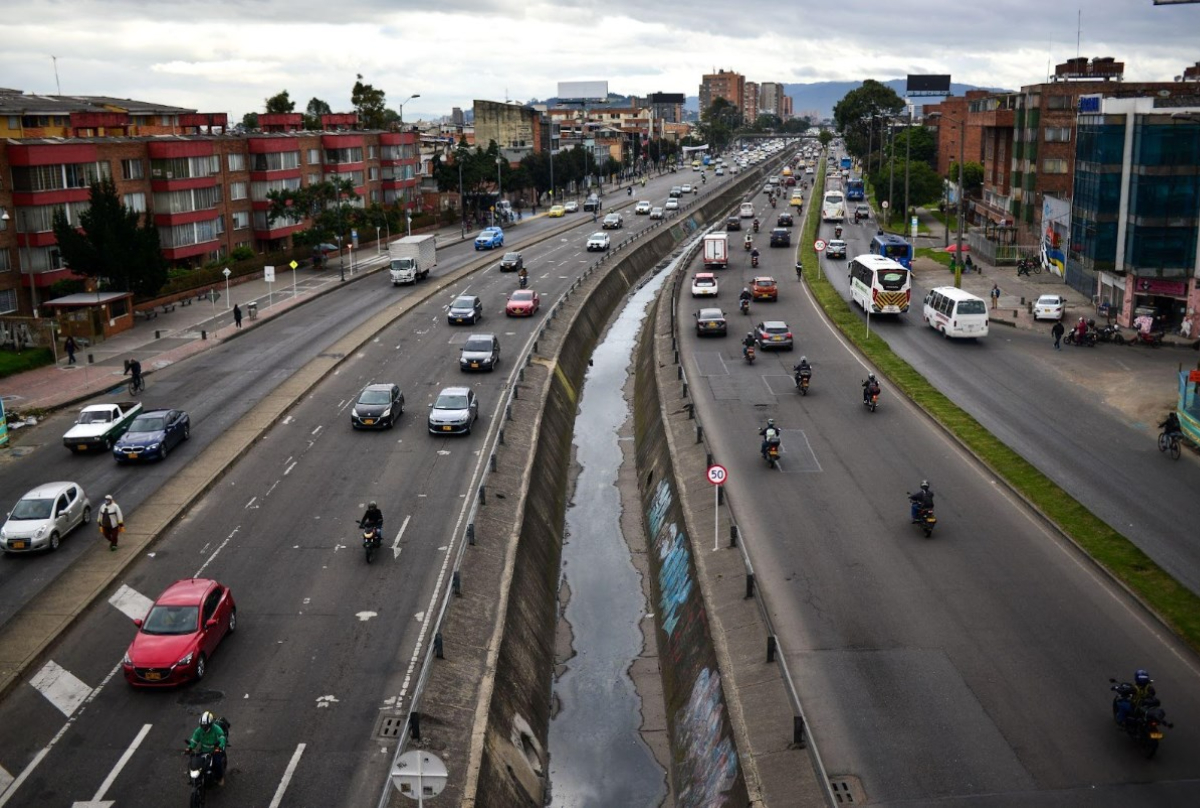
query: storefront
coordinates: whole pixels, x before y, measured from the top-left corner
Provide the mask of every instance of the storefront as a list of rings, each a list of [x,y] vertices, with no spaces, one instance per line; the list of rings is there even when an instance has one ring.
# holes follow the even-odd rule
[[[1121,321],[1123,325],[1131,324],[1133,318],[1139,314],[1146,313],[1154,317],[1156,329],[1178,334],[1185,319],[1190,319],[1194,316],[1195,300],[1189,302],[1189,294],[1195,295],[1194,282],[1187,280],[1167,280],[1155,278],[1128,277],[1126,300]],[[1196,334],[1193,321],[1189,326],[1189,333]]]
[[[40,305],[43,309],[54,314],[58,321],[59,340],[71,335],[81,344],[95,344],[109,337],[133,327],[132,292],[87,292],[73,294],[47,301]]]

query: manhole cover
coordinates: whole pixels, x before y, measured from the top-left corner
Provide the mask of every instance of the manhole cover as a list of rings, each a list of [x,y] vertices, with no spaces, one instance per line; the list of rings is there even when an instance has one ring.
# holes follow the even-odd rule
[[[837,805],[845,805],[866,804],[866,796],[858,777],[848,776],[830,777],[830,789]]]
[[[391,739],[399,737],[404,727],[404,716],[396,715],[382,715],[377,727],[376,736],[385,739]]]

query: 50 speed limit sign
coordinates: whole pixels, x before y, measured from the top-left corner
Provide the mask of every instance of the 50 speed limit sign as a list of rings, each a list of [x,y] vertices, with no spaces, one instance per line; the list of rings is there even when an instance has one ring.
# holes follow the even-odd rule
[[[719,485],[723,484],[727,481],[728,475],[727,469],[723,466],[718,464],[708,466],[706,474],[708,481],[714,485]]]
[[[814,243],[814,247],[815,251],[819,253],[824,251],[827,245],[825,241],[821,239],[817,239]]]

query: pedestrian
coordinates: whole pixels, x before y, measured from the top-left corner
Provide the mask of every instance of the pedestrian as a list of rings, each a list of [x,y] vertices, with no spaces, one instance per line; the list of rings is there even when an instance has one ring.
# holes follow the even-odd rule
[[[233,308],[233,315],[236,329],[242,327],[242,313],[239,306],[236,303]]]
[[[1054,348],[1057,350],[1061,350],[1061,340],[1065,332],[1065,328],[1060,320],[1055,322],[1054,326],[1052,327],[1051,332],[1054,338]]]
[[[120,508],[115,502],[113,496],[110,494],[105,496],[104,502],[100,508],[98,518],[98,522],[102,535],[110,542],[110,551],[117,551],[119,534],[124,531],[123,515]]]
[[[68,356],[68,365],[76,364],[75,354],[77,350],[77,345],[72,335],[68,335],[65,341],[65,350]]]
[[[998,287],[998,284],[994,283],[990,293],[992,304],[992,309],[994,310],[998,308],[998,302],[1000,295],[1000,291]]]

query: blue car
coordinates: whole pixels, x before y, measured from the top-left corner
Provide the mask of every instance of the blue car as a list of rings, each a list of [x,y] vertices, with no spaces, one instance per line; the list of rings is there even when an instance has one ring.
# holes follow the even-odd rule
[[[487,227],[477,236],[474,242],[475,250],[490,249],[501,247],[504,245],[504,234],[502,229],[498,227]]]
[[[171,449],[190,437],[190,419],[186,411],[162,409],[141,412],[134,420],[129,428],[113,447],[112,454],[119,463],[153,459],[165,460]]]

